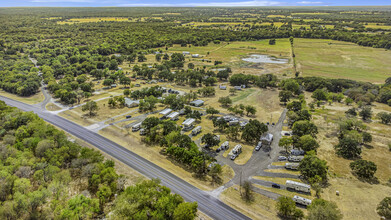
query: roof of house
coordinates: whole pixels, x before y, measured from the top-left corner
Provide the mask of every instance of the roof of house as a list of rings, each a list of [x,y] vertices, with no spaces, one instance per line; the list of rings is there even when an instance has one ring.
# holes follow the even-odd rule
[[[189,126],[196,121],[195,120],[194,118],[189,118],[185,120],[182,124],[182,125]]]
[[[160,112],[160,114],[165,115],[169,114],[172,110],[173,109],[168,108],[163,110]]]
[[[140,104],[139,103],[141,102],[138,100],[132,100],[128,98],[125,98],[125,103],[126,105],[130,105],[134,103]]]
[[[266,133],[262,135],[260,139],[260,140],[264,140],[270,142],[272,141],[273,137],[273,135],[269,133]]]
[[[179,114],[178,112],[173,112],[171,113],[166,117],[170,118],[174,118],[180,115]]]
[[[196,100],[189,103],[192,104],[197,105],[201,105],[205,102],[202,100]]]

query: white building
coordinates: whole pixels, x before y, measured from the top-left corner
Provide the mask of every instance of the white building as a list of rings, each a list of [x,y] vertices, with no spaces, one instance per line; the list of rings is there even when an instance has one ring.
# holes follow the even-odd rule
[[[125,106],[127,106],[129,108],[135,107],[139,106],[140,102],[139,100],[132,100],[128,98],[125,98]]]
[[[168,116],[167,114],[167,118],[171,120],[173,120],[173,121],[178,119],[179,113],[177,112],[171,112]]]
[[[202,129],[202,127],[200,126],[195,127],[192,131],[192,135],[194,136],[200,133]]]
[[[165,109],[158,113],[160,114],[164,117],[171,113],[172,111],[172,109],[169,108]]]
[[[182,124],[183,126],[183,130],[190,130],[193,126],[193,122],[194,124],[195,120],[194,118],[190,118],[186,119]]]

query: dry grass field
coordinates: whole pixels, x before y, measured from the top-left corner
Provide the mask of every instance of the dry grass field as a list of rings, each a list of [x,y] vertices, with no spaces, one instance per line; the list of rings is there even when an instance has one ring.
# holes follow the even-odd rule
[[[390,76],[391,68],[389,62],[391,59],[391,51],[378,48],[364,47],[351,43],[338,41],[317,39],[295,39],[295,52],[298,69],[302,74],[302,76],[317,76],[329,78],[344,78],[375,83],[383,83],[386,78]]]
[[[41,102],[44,101],[44,96],[41,91],[36,94],[28,97],[23,97],[13,94],[6,92],[0,89],[0,96],[2,96],[16,100],[27,104],[36,104]]]

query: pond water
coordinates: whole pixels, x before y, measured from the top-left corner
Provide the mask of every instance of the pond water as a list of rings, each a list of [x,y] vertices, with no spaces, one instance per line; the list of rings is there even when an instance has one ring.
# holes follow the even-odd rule
[[[288,63],[289,60],[287,59],[281,59],[273,57],[267,55],[253,54],[248,57],[244,58],[242,58],[243,61],[255,63],[265,63],[280,64],[284,64]]]

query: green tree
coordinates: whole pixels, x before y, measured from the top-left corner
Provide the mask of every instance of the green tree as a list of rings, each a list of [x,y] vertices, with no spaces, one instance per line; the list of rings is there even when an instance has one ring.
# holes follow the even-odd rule
[[[364,106],[366,107],[363,107],[359,113],[359,117],[360,115],[364,121],[371,118],[372,116],[372,111],[371,107],[367,106]]]
[[[376,209],[377,213],[381,216],[386,218],[387,219],[391,219],[391,197],[385,197],[378,205]]]
[[[260,140],[259,139],[262,134],[268,131],[268,127],[263,123],[262,123],[257,120],[250,120],[245,126],[242,133],[242,139],[250,143],[255,143]]]
[[[223,181],[221,177],[222,172],[222,168],[220,164],[214,164],[211,168],[209,172],[209,174],[212,178],[212,182],[218,184],[222,184],[222,180]]]
[[[308,180],[316,176],[318,176],[324,181],[328,180],[327,179],[328,166],[326,161],[320,159],[314,155],[306,155],[302,161],[301,161],[299,166],[298,169],[303,177]]]
[[[335,146],[335,148],[337,152],[337,154],[347,159],[351,159],[359,157],[361,153],[361,147],[359,146],[359,142],[353,138],[349,137],[343,137],[343,138],[339,140],[339,144]]]
[[[313,203],[307,207],[308,211],[308,214],[307,219],[310,220],[341,220],[343,217],[342,213],[334,202],[330,202],[322,199],[316,199],[311,202]]]
[[[301,136],[297,142],[296,144],[295,142],[295,147],[300,148],[305,151],[309,151],[313,150],[317,151],[316,150],[319,146],[315,138],[314,138],[310,135],[303,135],[305,136]]]
[[[217,138],[217,136],[211,133],[209,133],[205,134],[201,139],[201,142],[206,144],[205,147],[210,148],[214,146],[217,146],[218,145],[220,141]]]
[[[291,147],[293,143],[293,142],[292,138],[283,136],[279,141],[279,146],[283,147],[286,151],[288,154],[288,152]]]
[[[215,114],[219,114],[219,111],[216,109],[212,107],[208,107],[206,110],[207,115],[208,114],[211,114],[213,118],[214,113]]]
[[[232,139],[237,140],[240,134],[241,127],[237,125],[235,126],[229,126],[226,131],[227,132],[227,136]]]
[[[282,196],[278,198],[276,206],[277,211],[279,216],[283,218],[284,219],[293,219],[297,220],[302,219],[304,218],[304,214],[300,209],[296,208],[296,205],[294,201],[290,198],[286,196]]]
[[[285,90],[281,90],[279,93],[280,102],[282,102],[286,104],[289,101],[292,96],[292,92],[290,91]]]
[[[257,111],[255,107],[250,105],[246,105],[248,106],[245,106],[245,111],[247,112],[246,115],[249,116],[249,114],[254,115],[255,115],[256,111]]]
[[[220,97],[218,101],[221,105],[222,104],[223,107],[227,107],[232,104],[232,100],[228,97]]]
[[[173,219],[176,220],[191,220],[195,219],[198,205],[197,202],[192,202],[194,203],[181,203],[176,207],[174,212],[173,215]]]
[[[375,163],[371,161],[368,161],[360,159],[360,160],[355,161],[350,163],[350,168],[351,168],[353,173],[359,177],[364,179],[368,179],[369,180],[374,178],[374,174],[376,173],[377,169],[377,167]]]
[[[66,219],[90,219],[94,217],[99,211],[99,203],[98,199],[90,199],[86,197],[83,195],[79,195],[69,200],[67,204],[67,207],[61,211],[61,218]]]
[[[242,196],[242,200],[243,199],[247,202],[252,202],[254,200],[253,191],[253,187],[251,182],[249,181],[244,181],[243,186],[242,186],[244,191],[243,192],[241,196]]]
[[[292,133],[300,137],[306,135],[311,135],[312,137],[316,137],[316,135],[318,132],[318,130],[315,124],[309,121],[305,120],[301,120],[295,122],[292,127]]]
[[[323,101],[327,100],[328,95],[326,91],[323,89],[316,89],[313,93],[311,97],[318,101]]]
[[[90,101],[88,102],[84,105],[82,106],[82,110],[83,112],[88,111],[88,114],[90,117],[96,115],[97,111],[99,110],[99,108],[96,102],[94,101]]]

